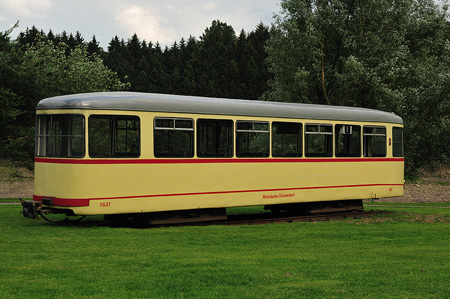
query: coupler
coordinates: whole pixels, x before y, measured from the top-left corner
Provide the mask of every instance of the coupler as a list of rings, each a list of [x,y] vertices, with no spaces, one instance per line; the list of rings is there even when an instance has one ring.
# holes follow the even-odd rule
[[[41,212],[42,207],[42,203],[41,202],[33,201],[27,201],[20,199],[23,207],[23,210],[20,212],[24,215],[22,216],[33,219],[37,219],[39,218],[38,216]]]

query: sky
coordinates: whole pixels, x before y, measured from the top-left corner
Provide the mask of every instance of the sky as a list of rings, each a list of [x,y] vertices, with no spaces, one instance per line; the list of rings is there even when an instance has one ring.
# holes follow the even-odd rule
[[[0,32],[7,31],[19,20],[19,28],[15,29],[10,36],[13,40],[20,33],[33,26],[47,33],[51,29],[55,35],[64,32],[75,34],[77,30],[86,41],[91,41],[94,34],[101,47],[106,50],[110,42],[116,35],[121,39],[128,40],[135,32],[141,40],[150,41],[154,43],[158,42],[163,46],[169,46],[183,38],[187,39],[191,36],[198,38],[204,33],[205,29],[211,26],[213,20],[224,22],[233,27],[238,35],[242,29],[247,32],[252,32],[261,21],[267,26],[273,22],[273,15],[280,12],[279,0],[89,0],[0,0]]]

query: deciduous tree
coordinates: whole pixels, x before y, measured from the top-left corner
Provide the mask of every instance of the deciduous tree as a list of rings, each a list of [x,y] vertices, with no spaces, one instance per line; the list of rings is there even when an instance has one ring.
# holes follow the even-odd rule
[[[446,6],[439,6],[431,0],[300,0],[283,0],[281,4],[281,11],[276,17],[268,47],[268,63],[274,78],[270,84],[271,88],[263,97],[271,100],[366,107],[395,112],[404,118],[405,126],[407,168],[409,173],[423,165],[449,159],[450,143],[442,144],[441,137],[450,135],[449,118],[450,53],[449,30],[449,16]]]
[[[0,156],[6,155],[24,160],[33,156],[35,109],[37,102],[43,98],[60,95],[89,92],[123,90],[128,88],[129,84],[121,82],[115,73],[106,67],[100,57],[96,55],[88,55],[85,43],[70,49],[62,40],[56,44],[42,36],[20,46],[10,41],[8,35],[11,31],[7,32],[0,34],[0,80],[0,103],[4,109],[1,114],[0,124],[7,124],[0,131]],[[13,131],[7,128],[14,128]]]

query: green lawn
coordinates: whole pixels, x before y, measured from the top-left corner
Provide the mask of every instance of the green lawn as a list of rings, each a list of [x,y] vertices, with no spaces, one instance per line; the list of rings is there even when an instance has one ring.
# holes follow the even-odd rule
[[[0,249],[2,256],[0,260],[0,298],[71,298],[75,297],[92,298],[315,298],[450,298],[450,209],[430,209],[404,208],[398,213],[395,207],[371,207],[366,209],[388,209],[395,212],[372,219],[353,219],[342,221],[237,226],[175,227],[151,229],[121,228],[104,226],[98,217],[92,217],[74,226],[51,225],[43,220],[26,219],[19,214],[20,206],[0,206]]]

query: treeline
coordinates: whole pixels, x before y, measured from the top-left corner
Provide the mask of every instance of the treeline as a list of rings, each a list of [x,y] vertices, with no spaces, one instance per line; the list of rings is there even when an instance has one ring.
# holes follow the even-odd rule
[[[114,37],[109,44],[107,50],[100,47],[94,36],[90,41],[86,41],[78,31],[75,35],[64,32],[56,34],[52,31],[46,33],[34,26],[20,33],[15,41],[10,40],[9,35],[12,29],[0,34],[0,104],[2,108],[0,123],[0,157],[12,157],[18,161],[32,161],[34,142],[34,122],[35,108],[38,101],[46,97],[83,92],[124,90],[131,91],[234,98],[257,99],[267,90],[270,77],[265,61],[267,57],[264,48],[270,35],[268,27],[261,23],[251,32],[247,33],[242,30],[238,36],[231,26],[219,21],[213,21],[211,26],[198,38],[183,39],[163,49],[159,44],[140,40],[136,34],[127,40]]]
[[[413,175],[416,170],[424,166],[437,166],[450,161],[450,17],[447,6],[437,4],[432,0],[363,0],[282,0],[277,14],[271,27],[260,24],[250,33],[242,31],[238,34],[226,23],[214,21],[199,38],[182,39],[163,49],[160,44],[142,40],[136,35],[124,40],[114,36],[106,49],[101,48],[94,37],[88,42],[79,34],[45,32],[33,27],[19,34],[17,40],[10,41],[10,30],[0,34],[0,157],[13,157],[19,161],[33,161],[35,109],[37,102],[46,97],[84,92],[124,90],[146,92],[323,104],[372,108],[396,113],[404,119],[406,175]]]
[[[268,81],[270,77],[265,61],[267,57],[264,48],[269,36],[269,28],[260,23],[254,31],[247,34],[242,30],[237,37],[233,28],[225,23],[214,21],[199,39],[192,37],[186,40],[184,39],[162,50],[159,44],[148,43],[139,40],[138,36],[134,35],[126,42],[115,37],[110,43],[104,57],[105,65],[117,72],[122,81],[130,82],[132,91],[153,92],[175,94],[251,99],[259,99],[268,87]]]
[[[17,42],[22,49],[26,49],[31,45],[35,45],[38,40],[47,40],[57,45],[62,43],[67,45],[66,53],[81,46],[86,47],[87,55],[100,57],[103,61],[105,66],[117,73],[121,82],[129,83],[128,91],[220,97],[250,99],[259,99],[267,90],[270,77],[265,60],[267,56],[264,48],[269,38],[269,28],[261,22],[253,32],[246,33],[243,29],[238,36],[231,25],[218,21],[213,21],[211,27],[207,28],[199,39],[192,37],[175,42],[169,47],[162,49],[159,43],[154,44],[141,39],[135,34],[126,41],[115,36],[110,42],[106,51],[98,43],[95,36],[87,42],[78,31],[75,35],[64,32],[56,35],[51,31],[46,33],[33,27],[19,34]]]

